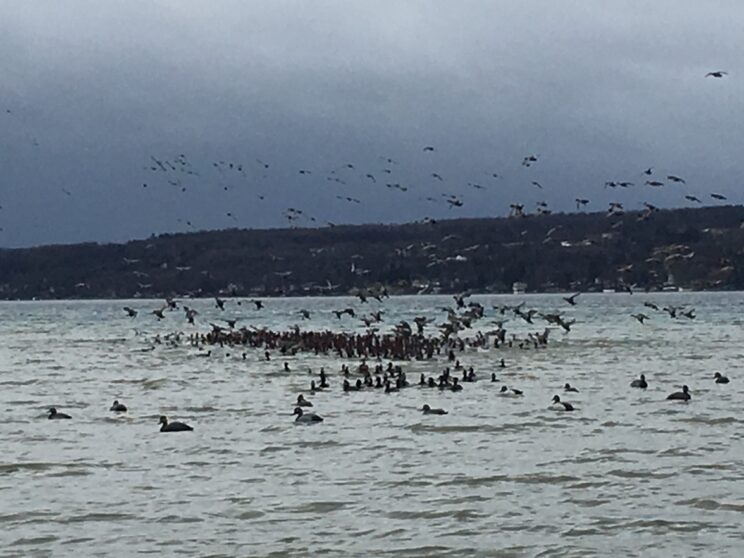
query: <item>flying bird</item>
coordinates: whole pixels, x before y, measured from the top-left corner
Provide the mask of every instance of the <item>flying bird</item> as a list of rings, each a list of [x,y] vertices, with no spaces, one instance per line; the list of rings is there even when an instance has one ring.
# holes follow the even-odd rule
[[[684,196],[687,200],[699,203],[702,203],[702,201],[698,198],[696,196],[690,195],[686,195]]]
[[[521,164],[526,167],[529,167],[534,163],[538,161],[538,155],[529,155],[525,157],[524,157]]]
[[[646,315],[642,313],[641,313],[630,315],[642,324],[644,324],[644,320],[646,320],[650,318]]]
[[[712,71],[714,72],[709,72],[704,76],[706,77],[723,78],[723,77],[728,75],[728,72],[724,71]]]
[[[185,315],[187,320],[189,324],[194,324],[194,321],[195,317],[198,313],[197,311],[193,309],[186,306],[184,306]]]
[[[673,175],[668,175],[666,178],[672,182],[686,184],[686,181],[683,179],[677,176]]]
[[[342,315],[347,314],[353,318],[356,314],[353,308],[345,308],[347,309],[339,310],[335,310],[334,309],[333,314],[335,314],[338,319],[340,319]]]
[[[720,200],[726,200],[727,198],[723,195],[715,193],[711,193],[710,196],[715,199]]]
[[[660,187],[664,185],[664,183],[659,181],[652,180],[648,180],[644,183],[647,185],[654,187]]]
[[[166,306],[163,307],[152,311],[151,313],[156,316],[159,320],[161,320],[165,318],[163,311],[168,307]]]
[[[423,148],[424,153],[425,152],[431,152],[435,151],[435,148],[432,146],[427,146]]]

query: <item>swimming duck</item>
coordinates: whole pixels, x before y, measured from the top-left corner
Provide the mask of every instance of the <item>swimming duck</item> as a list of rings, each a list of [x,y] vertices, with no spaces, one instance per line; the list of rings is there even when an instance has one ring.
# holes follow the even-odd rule
[[[567,392],[571,392],[578,393],[579,391],[578,389],[572,386],[568,383],[567,382],[564,386],[564,391]]]
[[[298,423],[309,423],[322,422],[323,418],[318,415],[314,413],[304,413],[302,407],[296,407],[293,414],[296,415],[295,422]]]
[[[454,392],[458,392],[463,390],[463,386],[462,385],[458,383],[458,378],[454,377],[452,379],[453,383],[450,389]]]
[[[445,410],[440,408],[434,408],[432,409],[428,404],[424,404],[421,410],[422,410],[423,414],[445,415],[449,413]]]
[[[121,403],[117,400],[115,400],[110,408],[110,411],[119,412],[125,412],[127,411],[127,407],[123,404]]]
[[[682,392],[675,392],[671,394],[667,397],[667,400],[679,400],[688,401],[691,399],[691,395],[689,393],[689,389],[687,385],[682,385]]]
[[[320,373],[320,388],[328,388],[329,386],[328,382],[327,381],[326,375],[323,368],[321,368]]]
[[[495,373],[492,373],[491,376],[491,382],[498,382],[498,380]]]
[[[561,401],[559,396],[555,395],[552,400],[552,405],[556,408],[560,410],[573,411],[574,409],[573,405],[569,403]]]
[[[505,385],[501,387],[499,394],[503,396],[521,396],[523,395],[523,391],[509,388]]]
[[[305,400],[303,395],[299,393],[296,404],[299,407],[312,407],[313,405],[311,401]]]
[[[476,376],[473,368],[471,367],[467,370],[463,370],[462,377],[462,382],[475,382],[476,380]]]
[[[49,409],[49,414],[48,418],[51,419],[71,419],[71,416],[68,415],[64,413],[60,413],[56,410],[57,409],[53,407]]]
[[[641,374],[639,379],[633,380],[630,385],[630,387],[637,388],[646,389],[648,386],[644,374]]]
[[[715,383],[720,384],[725,384],[729,383],[729,378],[720,374],[719,372],[716,372],[714,376],[715,380]]]
[[[169,423],[166,416],[160,416],[159,422],[161,425],[160,432],[172,432],[187,431],[191,431],[194,429],[192,427],[182,422],[175,421]]]

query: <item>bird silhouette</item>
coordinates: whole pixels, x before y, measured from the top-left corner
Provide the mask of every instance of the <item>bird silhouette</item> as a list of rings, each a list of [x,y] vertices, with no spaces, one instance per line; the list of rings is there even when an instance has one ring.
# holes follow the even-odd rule
[[[646,315],[642,313],[639,313],[630,315],[642,324],[644,324],[645,319],[646,320],[650,318]]]
[[[522,161],[522,166],[529,167],[534,163],[538,161],[538,155],[529,155],[525,157],[524,157]]]

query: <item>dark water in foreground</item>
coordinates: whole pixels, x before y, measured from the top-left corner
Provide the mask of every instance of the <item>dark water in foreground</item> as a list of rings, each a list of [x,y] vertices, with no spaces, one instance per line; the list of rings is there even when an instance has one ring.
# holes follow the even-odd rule
[[[493,329],[491,304],[519,302],[544,311],[557,308],[578,321],[569,335],[554,330],[548,350],[470,350],[458,356],[483,378],[457,394],[414,387],[388,396],[379,391],[342,394],[336,358],[301,354],[264,363],[257,352],[242,361],[238,351],[219,350],[210,358],[196,358],[193,347],[163,344],[148,352],[153,334],[188,330],[179,310],[159,323],[148,313],[159,301],[129,301],[142,311],[134,321],[123,316],[122,302],[0,303],[0,397],[3,415],[0,425],[0,556],[176,556],[740,556],[744,543],[744,463],[741,374],[743,293],[643,295],[582,295],[572,308],[555,295],[477,297],[490,311],[474,329]],[[352,299],[269,299],[264,310],[231,304],[220,316],[211,301],[196,301],[202,330],[222,316],[243,316],[242,325],[333,327],[356,322],[336,319],[329,311],[350,305],[367,309]],[[333,390],[308,397],[326,422],[308,427],[295,426],[290,415],[295,397],[309,385],[308,366],[317,371],[321,365],[329,371]],[[435,308],[452,303],[449,297],[399,297],[384,302],[386,325],[421,314],[445,316]],[[696,307],[696,320],[676,320],[642,307],[642,300]],[[195,426],[194,433],[159,434],[157,420],[160,413]],[[495,370],[503,382],[526,392],[520,400],[498,397],[499,384],[484,381]],[[402,363],[411,380],[440,370],[445,363]],[[682,383],[689,385],[694,397],[688,405],[664,401]],[[559,413],[547,407],[556,392],[578,408],[574,413]],[[129,414],[115,417],[107,410],[115,397],[129,404]],[[450,410],[447,416],[424,416],[416,410],[424,403]],[[74,417],[68,421],[47,421],[46,409],[53,405]],[[511,318],[505,327],[518,335],[540,330]],[[627,386],[641,372],[651,384],[645,393]],[[730,376],[730,385],[716,385],[711,378],[716,370]],[[640,310],[652,317],[643,327],[629,315]],[[299,307],[315,312],[312,321],[300,324]],[[565,381],[579,387],[579,394],[562,394]],[[493,366],[503,356],[509,365],[504,372]],[[281,371],[286,359],[293,372]]]

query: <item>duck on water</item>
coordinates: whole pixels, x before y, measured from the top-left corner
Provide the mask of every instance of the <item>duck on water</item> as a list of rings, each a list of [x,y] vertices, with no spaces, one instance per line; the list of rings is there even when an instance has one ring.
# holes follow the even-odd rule
[[[127,407],[123,404],[121,403],[117,400],[115,400],[110,408],[110,411],[117,412],[127,412]]]
[[[306,400],[302,394],[299,394],[297,398],[296,405],[298,407],[311,407],[313,406],[312,402]]]
[[[313,423],[322,422],[323,418],[318,415],[314,413],[305,413],[302,408],[298,406],[294,410],[294,415],[297,415],[294,422],[297,423]]]
[[[648,386],[644,374],[641,374],[639,378],[631,382],[630,387],[635,388],[646,389]]]
[[[440,408],[431,408],[428,404],[424,404],[421,410],[422,410],[423,414],[444,415],[448,414],[449,413],[445,410]]]
[[[161,425],[160,432],[174,432],[189,431],[193,431],[193,428],[189,425],[185,423],[176,421],[172,422],[169,422],[166,416],[160,416],[159,422]]]
[[[687,385],[682,385],[682,392],[675,392],[667,396],[667,400],[673,400],[688,401],[691,399],[691,395],[689,393],[689,389]]]
[[[507,397],[518,397],[523,395],[523,391],[518,389],[509,388],[505,385],[500,388],[499,395]]]
[[[568,411],[573,411],[575,410],[572,404],[567,402],[561,401],[559,396],[555,395],[552,400],[551,406],[557,410]]]
[[[49,411],[48,419],[71,419],[71,416],[67,414],[58,412],[56,408],[52,407]]]

